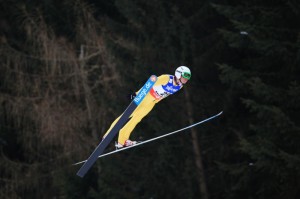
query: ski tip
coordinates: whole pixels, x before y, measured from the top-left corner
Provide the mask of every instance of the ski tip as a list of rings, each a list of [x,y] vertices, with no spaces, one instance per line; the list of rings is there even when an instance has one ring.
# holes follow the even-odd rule
[[[222,110],[221,112],[216,115],[220,115],[224,112]]]

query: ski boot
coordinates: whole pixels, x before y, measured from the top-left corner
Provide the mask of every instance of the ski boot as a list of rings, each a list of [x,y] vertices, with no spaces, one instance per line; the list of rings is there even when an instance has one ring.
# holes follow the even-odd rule
[[[124,144],[125,145],[123,145],[118,142],[115,143],[115,145],[116,149],[120,149],[121,148],[130,146],[134,145],[138,143],[137,141],[126,140]]]

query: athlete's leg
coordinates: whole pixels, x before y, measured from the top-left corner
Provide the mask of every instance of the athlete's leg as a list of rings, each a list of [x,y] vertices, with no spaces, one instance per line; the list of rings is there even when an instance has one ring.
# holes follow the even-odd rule
[[[145,106],[144,103],[141,103],[132,114],[128,119],[127,124],[130,121],[133,116],[133,115],[138,116],[140,112],[144,112],[145,107],[143,106]],[[119,120],[122,115],[122,114],[117,118],[116,118],[104,135],[103,138],[107,136],[107,135]],[[147,115],[151,110],[153,107],[146,113]],[[144,114],[143,118],[145,116]],[[125,123],[124,127],[126,125]],[[134,129],[133,127],[132,130]]]
[[[155,104],[154,102],[152,103],[144,103],[142,102],[139,106],[132,114],[130,119],[119,132],[118,142],[123,145],[124,145],[125,141],[129,139],[131,133],[136,126],[153,108]]]
[[[110,127],[106,132],[103,137],[103,138],[106,137],[107,133],[108,134],[118,121],[122,115],[119,116],[119,117],[115,119],[115,120],[111,125]]]

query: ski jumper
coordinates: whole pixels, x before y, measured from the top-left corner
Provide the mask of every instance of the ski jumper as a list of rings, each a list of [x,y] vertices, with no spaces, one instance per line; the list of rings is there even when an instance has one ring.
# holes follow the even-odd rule
[[[125,141],[129,139],[131,133],[138,123],[152,110],[155,105],[163,99],[172,94],[173,94],[178,91],[182,88],[182,85],[175,85],[175,77],[172,75],[162,75],[158,77],[156,82],[142,101],[130,116],[128,121],[119,132],[118,142],[123,145],[124,145]],[[110,127],[105,134],[104,137],[106,136],[117,122],[121,116],[119,116],[111,125]]]

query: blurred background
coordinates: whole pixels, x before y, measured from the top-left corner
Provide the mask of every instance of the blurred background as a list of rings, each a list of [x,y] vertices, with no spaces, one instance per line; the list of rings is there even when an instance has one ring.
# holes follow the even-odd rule
[[[230,199],[252,198],[293,199],[300,198],[300,132],[299,128],[300,88],[300,4],[298,0],[192,0],[188,1],[168,0],[41,0],[0,0],[0,7],[0,186],[0,198],[19,199],[43,198],[48,199],[140,198],[144,199],[171,198]],[[136,128],[131,136],[133,140],[144,140],[165,134],[209,117],[223,110],[223,115],[212,121],[169,137],[103,158],[99,159],[84,178],[77,177],[76,173],[80,167],[72,164],[86,159],[96,147],[114,119],[122,113],[130,102],[128,95],[139,89],[151,75],[174,74],[176,68],[181,65],[189,66],[193,76],[184,89],[159,103],[153,110]],[[112,143],[106,151],[115,150]]]

